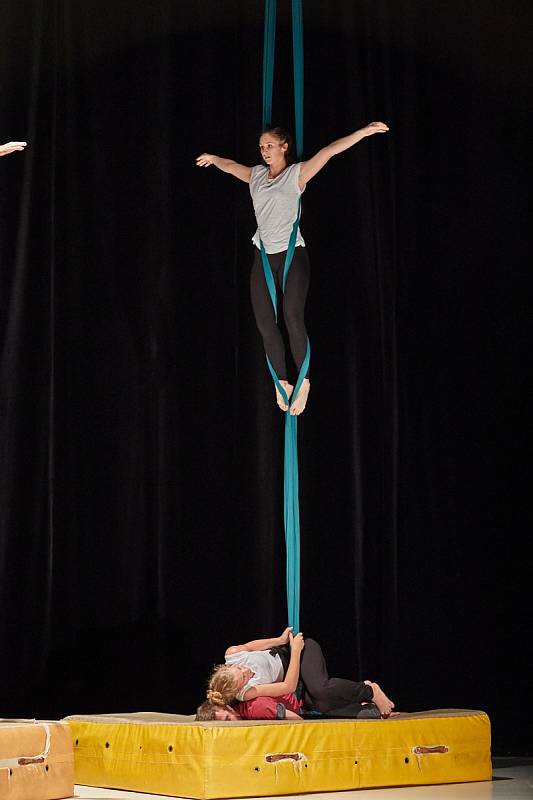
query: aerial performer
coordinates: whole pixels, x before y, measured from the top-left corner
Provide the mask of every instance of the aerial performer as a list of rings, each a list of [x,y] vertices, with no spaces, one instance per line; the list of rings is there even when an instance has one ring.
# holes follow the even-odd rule
[[[300,198],[308,183],[328,162],[332,157],[352,147],[366,137],[388,132],[388,126],[381,122],[372,122],[364,127],[324,147],[308,160],[295,163],[292,137],[283,127],[267,126],[262,131],[259,140],[259,150],[264,163],[250,167],[220,156],[204,153],[196,159],[197,167],[213,166],[249,184],[258,228],[252,239],[255,248],[250,281],[251,297],[256,323],[262,337],[266,353],[288,398],[292,396],[293,388],[288,379],[284,345],[262,267],[261,242],[268,257],[276,285],[281,289],[286,255],[292,230],[298,216]],[[305,242],[298,227],[294,256],[285,285],[283,299],[283,315],[289,338],[292,357],[299,374],[306,354],[307,340],[304,312],[310,277],[310,267]],[[290,407],[290,414],[297,416],[305,410],[310,388],[308,373]],[[289,407],[276,386],[277,405],[285,412]]]
[[[228,648],[225,653],[225,663],[215,667],[208,683],[206,703],[199,707],[197,716],[202,719],[238,719],[239,715],[249,718],[268,716],[272,718],[272,714],[254,713],[252,704],[261,698],[280,699],[285,707],[283,718],[299,716],[299,708],[291,698],[301,680],[302,690],[301,707],[305,710],[338,717],[348,717],[373,716],[387,718],[393,714],[394,705],[377,683],[368,680],[360,681],[329,676],[324,655],[318,642],[310,638],[305,640],[301,632],[294,636],[290,626],[279,637],[255,640]],[[365,705],[372,706],[376,714],[368,713]]]
[[[7,143],[0,145],[0,157],[5,156],[17,151],[23,151],[27,144],[27,142],[12,141]]]

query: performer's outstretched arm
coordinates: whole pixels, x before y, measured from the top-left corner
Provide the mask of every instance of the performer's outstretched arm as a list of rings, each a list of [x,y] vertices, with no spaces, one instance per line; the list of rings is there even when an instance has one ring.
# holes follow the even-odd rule
[[[269,650],[274,647],[283,645],[289,643],[289,637],[292,631],[292,627],[287,627],[280,636],[267,639],[263,639],[253,640],[244,644],[232,646],[227,649],[224,656],[228,656],[241,651],[260,651]]]
[[[206,167],[213,165],[222,171],[232,175],[240,180],[249,183],[251,174],[251,168],[241,164],[233,160],[222,158],[212,154],[204,153],[195,160],[198,167]]]
[[[3,156],[8,155],[16,151],[23,151],[27,144],[27,142],[22,142],[13,141],[0,145],[0,157]]]
[[[300,170],[299,184],[302,190],[307,182],[313,178],[327,163],[332,157],[348,149],[356,144],[364,138],[377,133],[384,133],[388,132],[389,128],[385,123],[379,122],[373,122],[363,128],[356,131],[331,143],[317,152],[311,159],[302,163]]]

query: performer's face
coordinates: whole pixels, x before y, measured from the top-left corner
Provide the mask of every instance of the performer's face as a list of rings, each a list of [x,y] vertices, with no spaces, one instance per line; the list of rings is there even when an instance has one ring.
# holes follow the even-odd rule
[[[223,708],[217,708],[215,711],[215,720],[220,721],[231,721],[240,720],[241,716],[237,713],[235,709],[228,705]]]
[[[263,159],[268,166],[277,166],[281,163],[285,163],[285,154],[288,148],[288,144],[286,142],[282,143],[278,137],[269,133],[265,133],[260,137],[259,144],[259,148]]]
[[[239,691],[249,680],[254,674],[250,668],[244,666],[238,665],[233,665],[230,667],[230,671],[236,679],[237,685]]]

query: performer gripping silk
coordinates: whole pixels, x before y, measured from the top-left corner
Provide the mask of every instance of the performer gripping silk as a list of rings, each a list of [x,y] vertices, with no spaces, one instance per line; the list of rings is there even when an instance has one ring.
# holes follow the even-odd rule
[[[352,147],[364,138],[377,133],[385,133],[390,129],[383,122],[373,122],[363,128],[324,147],[307,161],[293,163],[293,146],[290,134],[282,127],[266,127],[260,135],[259,148],[264,164],[251,167],[214,155],[205,153],[198,157],[196,162],[199,167],[215,166],[219,169],[249,184],[258,228],[252,240],[256,248],[251,273],[251,297],[257,325],[262,336],[266,353],[289,399],[294,388],[288,381],[284,344],[276,319],[262,267],[260,247],[263,242],[276,284],[281,288],[286,254],[293,226],[297,218],[300,197],[307,184],[327,163],[332,157]],[[299,372],[306,354],[307,336],[304,318],[305,302],[309,286],[310,268],[304,240],[298,229],[294,257],[288,274],[283,297],[283,314],[289,338],[292,357]],[[300,415],[305,408],[310,388],[310,377],[306,376],[290,408],[291,415]],[[286,403],[276,387],[277,404],[283,411],[287,411]]]
[[[302,708],[307,711],[316,711],[330,716],[343,717],[375,716],[388,717],[393,713],[394,703],[387,697],[378,684],[368,680],[360,681],[329,676],[321,646],[313,639],[304,639],[301,633],[293,636],[290,626],[277,638],[256,640],[240,645],[229,647],[225,654],[225,663],[215,667],[208,684],[207,695],[208,704],[203,704],[198,711],[203,719],[229,719],[235,704],[238,715],[252,717],[256,716],[252,710],[243,707],[259,698],[285,698],[283,703],[292,717],[298,709],[290,705],[289,696],[295,692],[300,679],[302,684]],[[373,707],[375,713],[371,715],[369,705]]]

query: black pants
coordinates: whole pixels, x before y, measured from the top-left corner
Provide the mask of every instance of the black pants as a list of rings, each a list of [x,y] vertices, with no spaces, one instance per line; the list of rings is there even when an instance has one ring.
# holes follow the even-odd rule
[[[310,638],[306,638],[300,661],[300,676],[303,686],[304,709],[318,711],[329,716],[344,717],[357,717],[363,708],[362,703],[371,701],[373,697],[372,687],[364,683],[341,678],[329,677],[325,658],[319,643]],[[289,646],[275,649],[279,653],[286,673],[290,657],[290,651]]]
[[[361,710],[361,702],[372,701],[373,689],[365,683],[341,678],[329,677],[326,662],[320,645],[314,639],[306,638],[304,650],[301,655],[300,675],[303,685],[303,699],[305,708],[315,710],[329,715],[346,716],[356,716]]]
[[[293,260],[289,270],[285,291],[283,295],[282,312],[289,337],[290,347],[294,362],[299,372],[305,356],[307,343],[307,333],[304,320],[304,311],[310,277],[310,267],[306,247],[298,246],[295,250]],[[264,348],[279,379],[287,380],[287,372],[283,339],[276,322],[273,306],[265,279],[260,251],[256,247],[252,266],[250,282],[252,304],[257,325],[263,339]],[[281,289],[282,283],[286,251],[268,255],[276,286]]]

